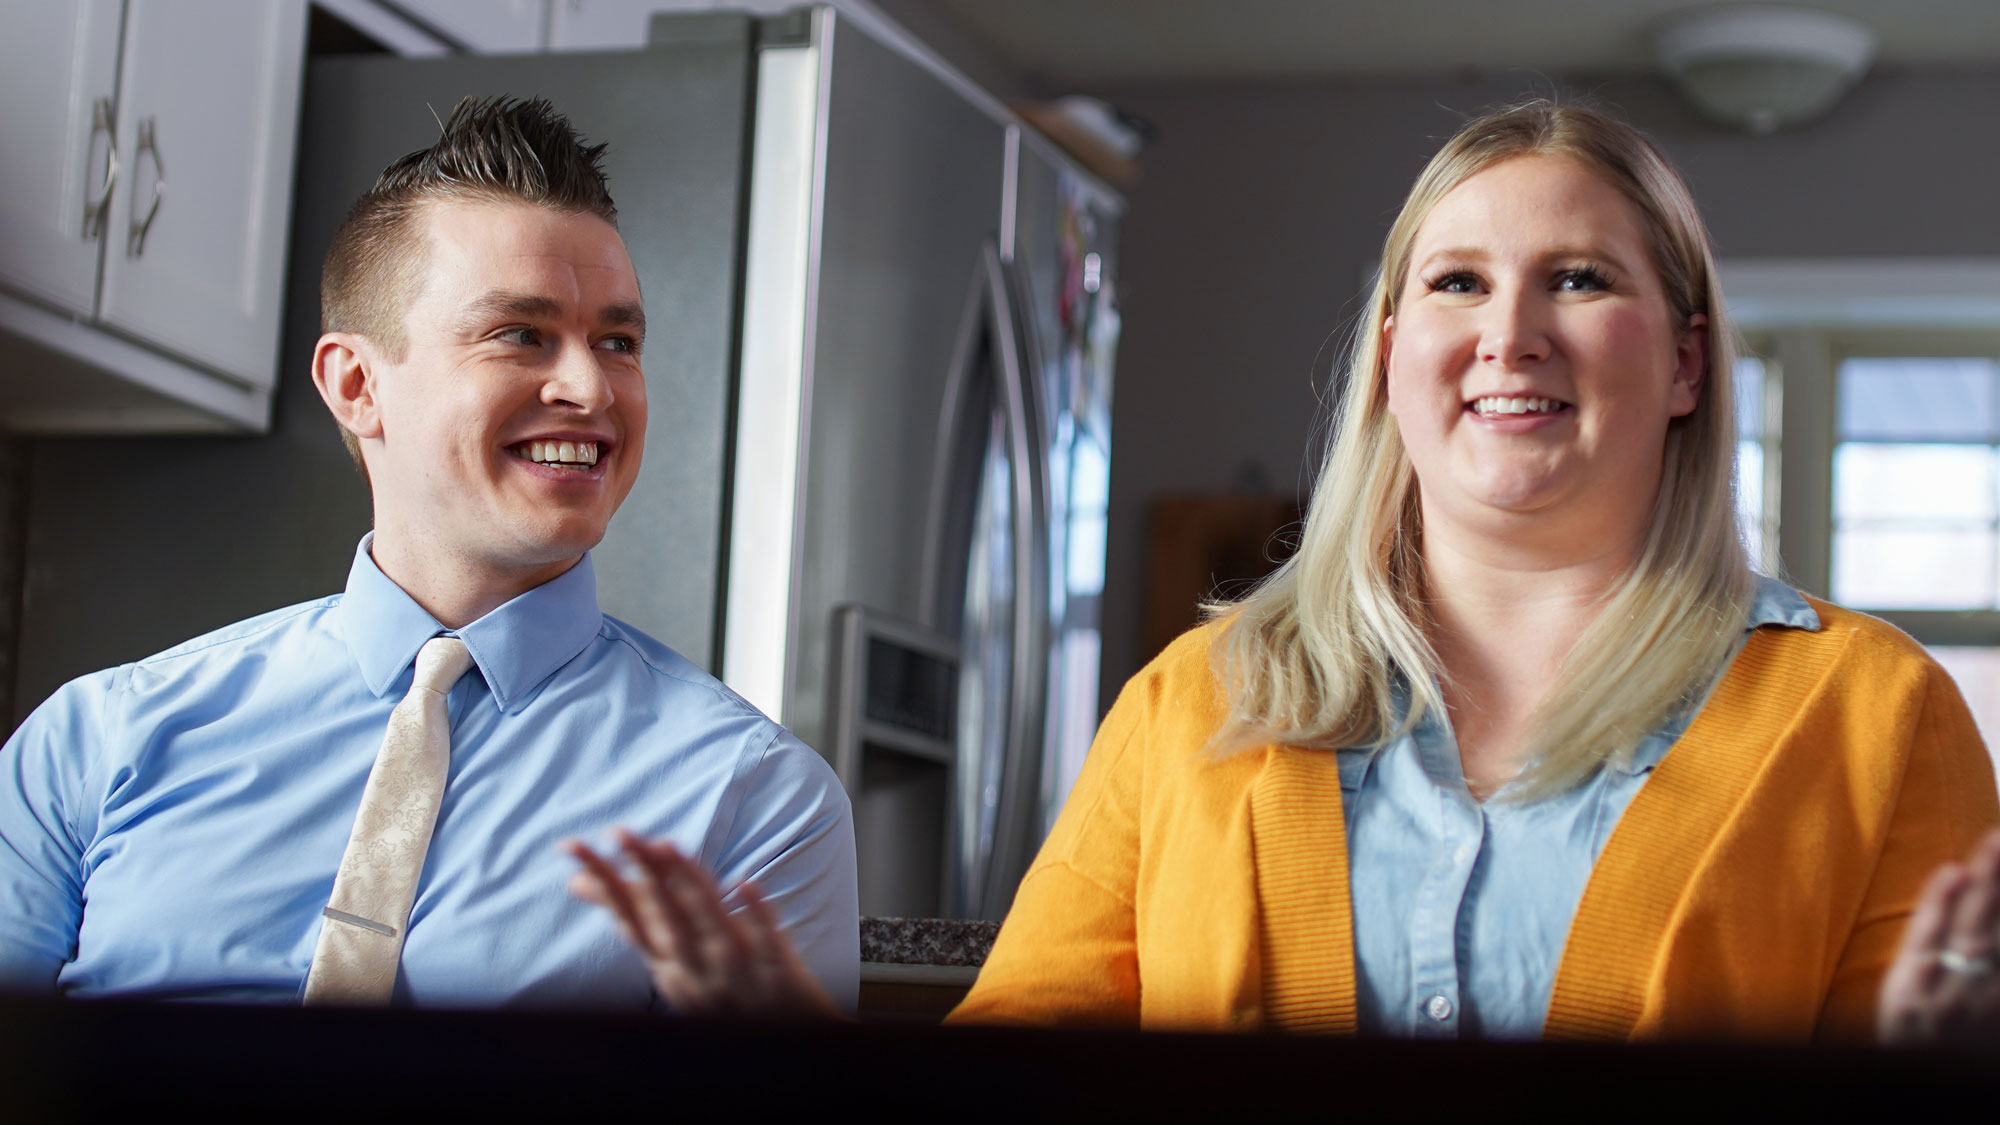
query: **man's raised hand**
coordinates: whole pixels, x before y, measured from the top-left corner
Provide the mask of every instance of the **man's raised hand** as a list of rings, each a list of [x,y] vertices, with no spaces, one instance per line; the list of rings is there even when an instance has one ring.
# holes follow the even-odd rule
[[[562,845],[582,866],[569,885],[575,896],[610,910],[622,934],[645,958],[656,990],[676,1012],[691,1015],[838,1018],[838,1010],[779,930],[775,916],[752,883],[737,884],[728,895],[740,904],[733,911],[709,875],[667,842],[652,843],[620,828],[616,838],[632,872],[629,877],[612,861],[576,839]]]

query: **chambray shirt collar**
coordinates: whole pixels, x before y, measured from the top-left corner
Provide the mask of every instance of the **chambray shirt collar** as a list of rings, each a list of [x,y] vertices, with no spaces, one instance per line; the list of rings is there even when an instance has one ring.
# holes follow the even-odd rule
[[[603,622],[595,591],[594,569],[588,553],[567,572],[520,595],[454,633],[440,623],[376,566],[371,557],[372,531],[359,542],[339,611],[339,628],[369,690],[379,698],[389,692],[412,663],[422,645],[434,636],[451,633],[465,642],[497,705],[504,711],[516,711],[552,673],[582,652]]]
[[[1811,631],[1819,631],[1821,622],[1804,595],[1789,585],[1775,578],[1759,574],[1755,575],[1756,585],[1745,633],[1766,625],[1795,628]]]
[[[1757,573],[1753,597],[1743,634],[1745,641],[1756,628],[1767,626],[1818,631],[1822,626],[1817,614],[1800,591],[1777,579]],[[1450,789],[1464,786],[1457,750],[1441,717],[1427,712],[1405,736],[1413,740],[1425,769],[1436,783]],[[1621,756],[1606,763],[1608,769],[1634,777],[1657,766],[1699,712],[1699,706],[1686,706],[1679,709],[1635,748],[1629,758]],[[1351,794],[1359,790],[1377,757],[1400,739],[1390,739],[1373,746],[1348,748],[1339,756],[1342,785]],[[1399,671],[1391,683],[1396,712],[1407,713],[1412,701],[1408,682]],[[1733,661],[1735,650],[1717,673],[1717,681]]]
[[[1700,710],[1700,704],[1726,674],[1736,655],[1751,634],[1760,627],[1793,628],[1816,632],[1822,627],[1817,614],[1800,591],[1777,579],[1757,573],[1752,601],[1742,636],[1699,701],[1680,708],[1636,747],[1628,759],[1615,758],[1607,763],[1608,768],[1634,777],[1656,767],[1691,723]]]

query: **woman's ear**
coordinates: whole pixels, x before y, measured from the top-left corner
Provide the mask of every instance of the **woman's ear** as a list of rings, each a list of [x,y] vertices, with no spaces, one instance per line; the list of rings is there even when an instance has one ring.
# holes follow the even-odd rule
[[[356,333],[336,332],[323,335],[317,343],[312,362],[312,376],[315,387],[338,424],[359,439],[379,438],[383,430],[376,390],[376,356],[371,341]]]
[[[1699,399],[1708,366],[1709,344],[1708,319],[1705,314],[1694,314],[1681,334],[1676,347],[1676,366],[1673,374],[1670,398],[1670,417],[1681,417],[1692,413]]]
[[[1383,381],[1382,394],[1387,411],[1392,415],[1396,413],[1396,403],[1394,397],[1389,394],[1389,387],[1393,385],[1388,379],[1388,374],[1393,346],[1395,317],[1392,313],[1384,318],[1379,345],[1378,367]]]

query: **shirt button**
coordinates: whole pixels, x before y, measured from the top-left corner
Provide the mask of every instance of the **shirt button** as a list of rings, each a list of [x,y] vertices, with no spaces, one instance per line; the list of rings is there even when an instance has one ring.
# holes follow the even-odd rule
[[[1430,998],[1425,1007],[1427,1014],[1433,1019],[1439,1022],[1447,1021],[1453,1013],[1453,1004],[1446,996],[1439,994]]]
[[[1475,844],[1468,842],[1460,846],[1454,854],[1454,861],[1461,865],[1471,862],[1477,854],[1477,848]]]

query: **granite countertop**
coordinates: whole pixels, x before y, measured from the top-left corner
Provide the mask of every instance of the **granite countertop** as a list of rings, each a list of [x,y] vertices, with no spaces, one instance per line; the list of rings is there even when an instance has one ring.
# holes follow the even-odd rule
[[[974,970],[983,963],[998,931],[998,923],[941,919],[864,917],[860,920],[861,940],[861,959],[863,963],[957,967]]]

